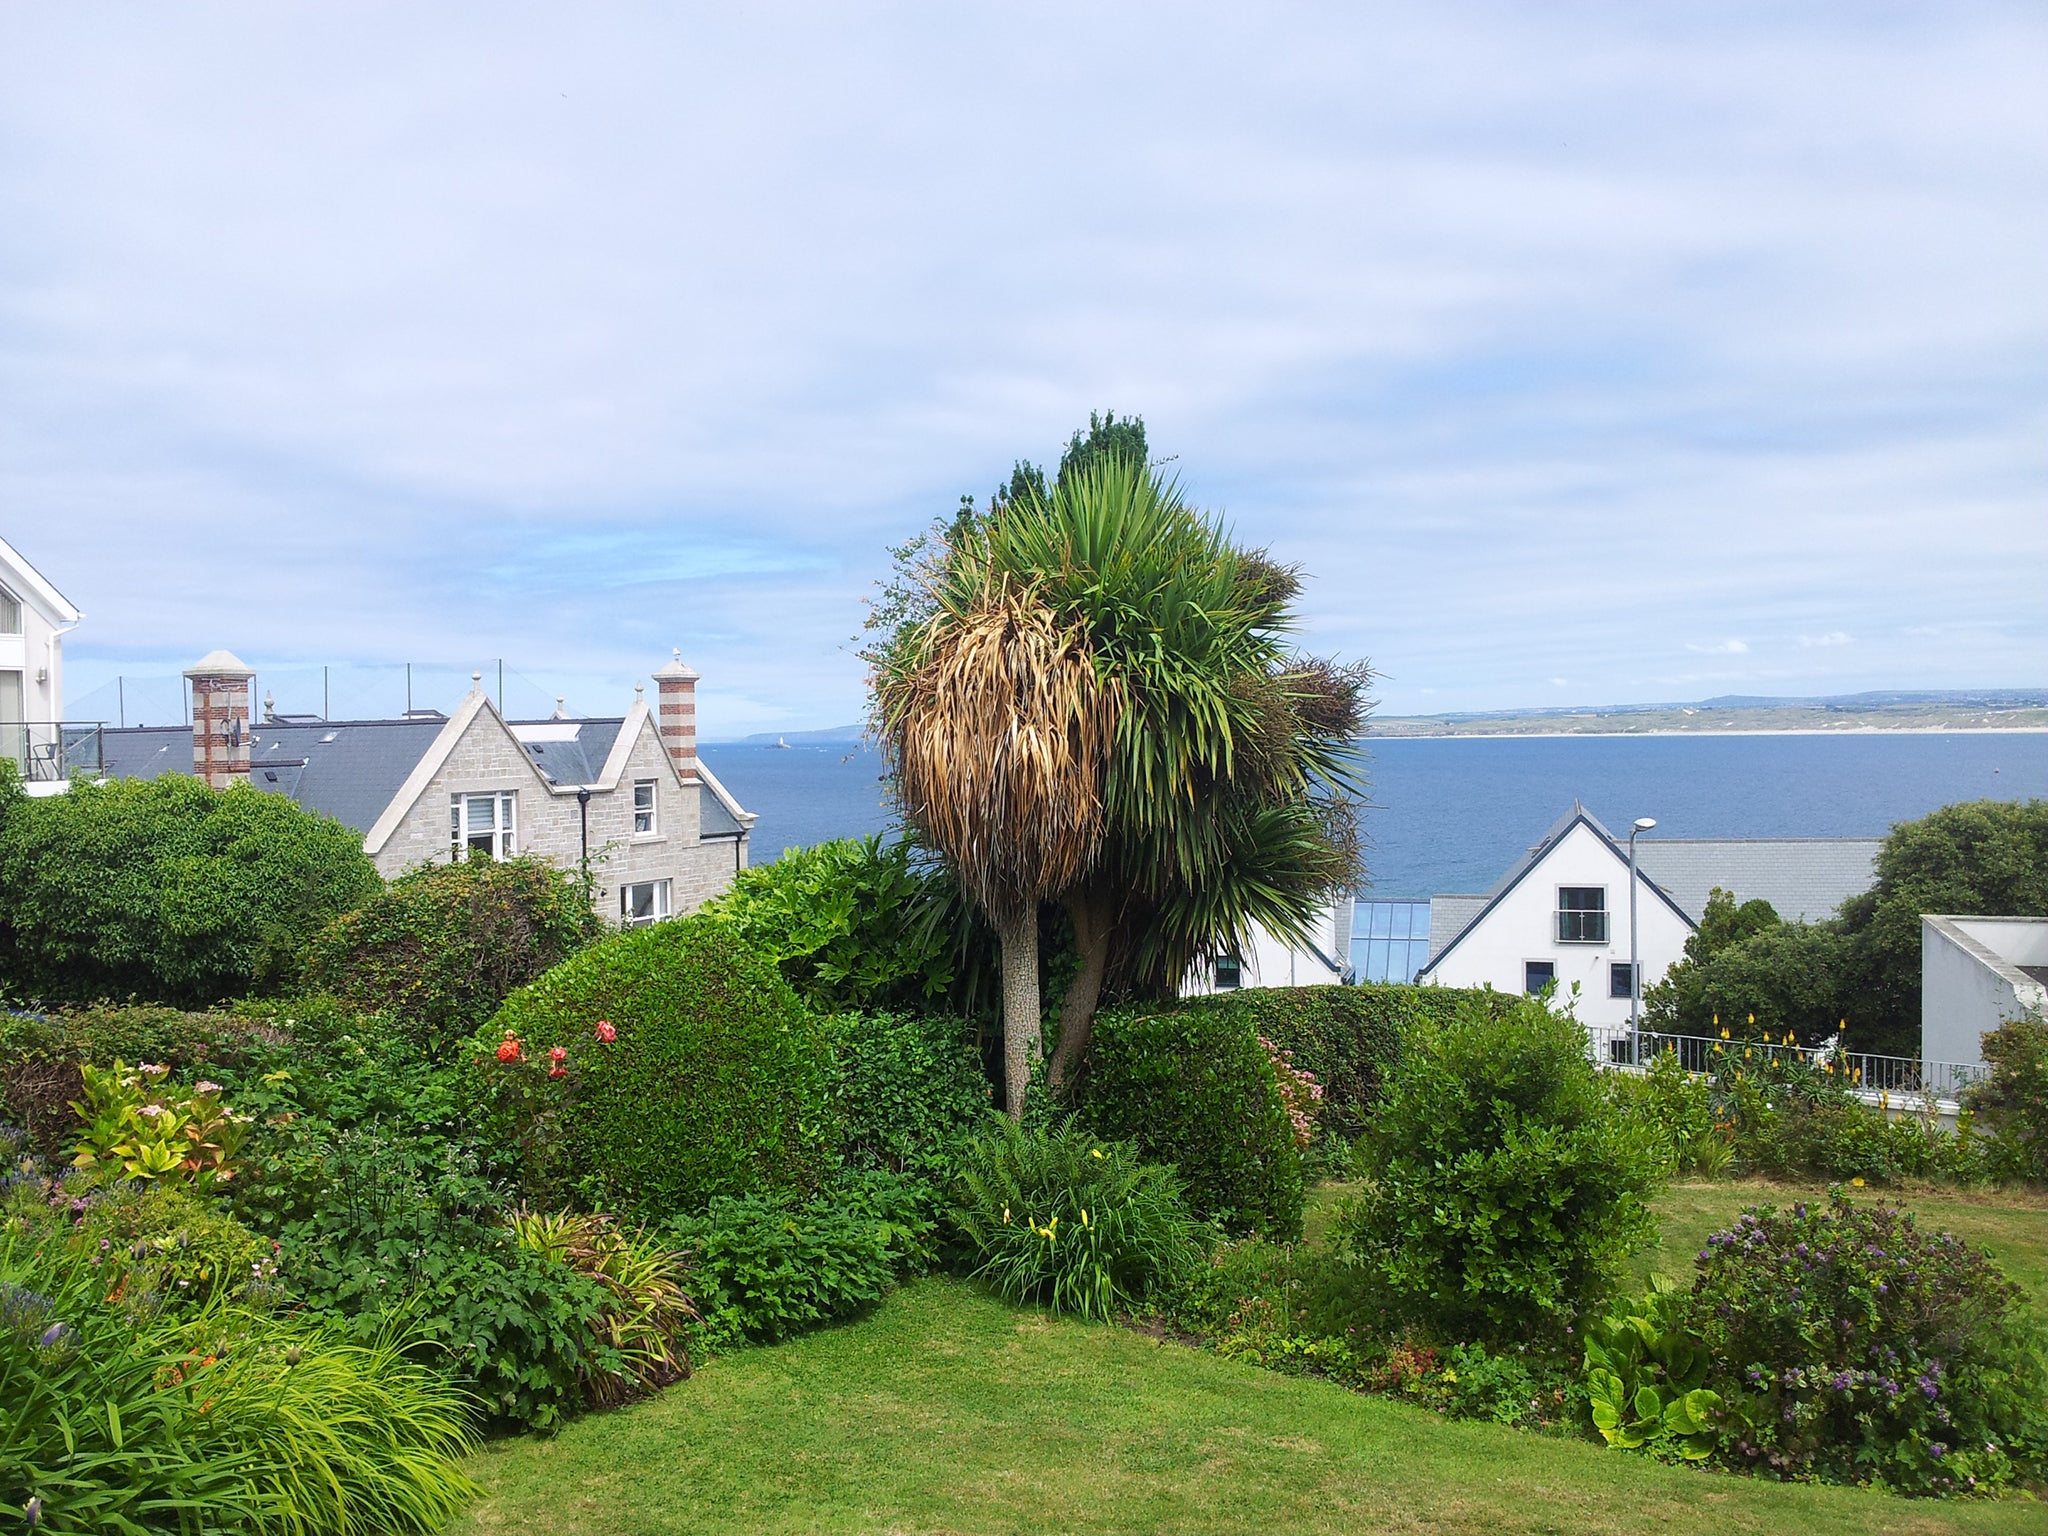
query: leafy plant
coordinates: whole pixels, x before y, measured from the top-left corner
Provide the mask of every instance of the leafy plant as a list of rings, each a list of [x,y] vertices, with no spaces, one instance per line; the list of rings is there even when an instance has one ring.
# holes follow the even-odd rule
[[[831,1050],[830,1093],[841,1126],[841,1159],[851,1169],[885,1169],[944,1184],[952,1177],[959,1144],[983,1126],[990,1108],[990,1086],[963,1021],[942,1017],[847,1013],[826,1020]]]
[[[604,930],[581,883],[540,858],[430,865],[399,877],[356,909],[333,919],[308,943],[303,960],[308,985],[330,991],[353,1009],[401,1022],[424,1045],[465,1037],[488,1021],[506,996],[576,952]]]
[[[1712,1362],[1706,1347],[1687,1327],[1685,1299],[1676,1282],[1657,1274],[1644,1298],[1588,1320],[1585,1337],[1585,1371],[1594,1426],[1611,1447],[1641,1449],[1690,1461],[1704,1460],[1716,1449],[1722,1398],[1704,1385]]]
[[[1994,1165],[2003,1176],[2048,1182],[2048,1020],[2033,1017],[2008,1022],[1983,1037],[1984,1058],[1991,1068],[1987,1078],[1969,1092],[1969,1105],[1994,1134]]]
[[[1188,1213],[1179,1180],[1170,1168],[1144,1162],[1132,1144],[1102,1141],[1071,1120],[1048,1129],[1028,1129],[1002,1121],[968,1147],[956,1188],[952,1219],[968,1251],[971,1274],[1011,1300],[1042,1302],[1052,1309],[1107,1321],[1135,1306],[1151,1289],[1180,1275],[1200,1253],[1201,1228]]]
[[[641,1391],[654,1390],[690,1375],[690,1363],[684,1335],[701,1319],[682,1286],[684,1259],[643,1228],[626,1232],[606,1216],[570,1212],[538,1213],[514,1212],[510,1223],[521,1245],[596,1283],[607,1295],[578,1371],[591,1404],[609,1407]]]
[[[1269,1054],[1243,1015],[1232,1011],[1129,1008],[1105,1012],[1098,1020],[1090,1067],[1078,1110],[1079,1121],[1103,1140],[1130,1140],[1147,1160],[1174,1164],[1192,1211],[1234,1230],[1289,1236],[1299,1232],[1304,1198],[1302,1165],[1294,1126]]]
[[[226,1107],[220,1085],[202,1079],[185,1094],[167,1090],[168,1066],[147,1064],[131,1069],[117,1059],[110,1069],[81,1065],[85,1101],[71,1106],[85,1123],[78,1135],[73,1162],[77,1167],[132,1179],[173,1182],[207,1193],[227,1184],[237,1174],[236,1156],[251,1118]]]
[[[1378,1115],[1359,1148],[1368,1191],[1341,1211],[1334,1229],[1360,1264],[1376,1271],[1399,1309],[1443,1338],[1492,1344],[1561,1343],[1564,1329],[1602,1300],[1614,1276],[1655,1231],[1646,1202],[1662,1178],[1657,1142],[1618,1108],[1596,1078],[1579,1025],[1532,1002],[1504,1016],[1473,1007],[1436,1032],[1419,1034],[1387,1083]]]
[[[1885,1206],[1856,1204],[1837,1188],[1824,1206],[1757,1207],[1706,1241],[1686,1314],[1714,1361],[1711,1383],[1729,1403],[1725,1443],[1733,1460],[1778,1474],[1847,1482],[1877,1481],[1906,1492],[1950,1493],[2039,1480],[2048,1472],[2048,1376],[2037,1323],[2023,1310],[2021,1294],[1982,1252],[1946,1233],[1920,1231],[1911,1216]]]
[[[230,1533],[292,1531],[314,1536],[438,1531],[477,1491],[458,1464],[473,1445],[461,1392],[444,1378],[409,1360],[393,1339],[348,1344],[315,1329],[217,1303],[189,1316],[115,1298],[81,1246],[0,1236],[0,1493],[0,1514],[26,1529],[55,1533],[139,1532],[171,1529]]]
[[[526,1186],[537,1200],[579,1190],[583,1204],[661,1214],[700,1208],[718,1194],[813,1189],[830,1169],[837,1128],[829,1096],[831,1061],[823,1021],[802,1004],[776,969],[716,921],[692,917],[619,933],[591,946],[513,994],[469,1051],[491,1102],[500,1144],[523,1148]]]

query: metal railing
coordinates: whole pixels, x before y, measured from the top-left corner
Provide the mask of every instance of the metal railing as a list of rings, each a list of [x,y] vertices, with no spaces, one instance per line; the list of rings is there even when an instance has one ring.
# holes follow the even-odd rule
[[[20,777],[28,783],[63,783],[80,776],[97,777],[104,771],[103,724],[96,722],[0,722],[0,758],[11,761]]]
[[[1815,1069],[1831,1060],[1853,1090],[1874,1094],[1910,1094],[1951,1100],[1989,1073],[1988,1065],[1933,1061],[1844,1050],[1830,1046],[1808,1047],[1644,1031],[1635,1039],[1626,1025],[1589,1027],[1588,1035],[1595,1062],[1611,1066],[1649,1066],[1660,1054],[1675,1053],[1681,1066],[1692,1072],[1711,1072],[1732,1051]]]

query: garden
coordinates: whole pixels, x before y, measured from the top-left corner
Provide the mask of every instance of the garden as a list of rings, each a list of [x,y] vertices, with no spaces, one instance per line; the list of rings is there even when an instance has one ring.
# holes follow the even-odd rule
[[[62,1533],[1037,1529],[2041,1529],[2048,1439],[2048,1023],[2017,1020],[1986,1041],[1991,1070],[1954,1128],[1866,1104],[1826,1051],[1787,1051],[1785,1031],[1732,1023],[1702,1071],[1667,1053],[1641,1072],[1599,1071],[1568,1006],[1485,991],[1363,985],[1177,998],[1177,979],[1256,922],[1287,931],[1356,876],[1357,834],[1341,750],[1362,722],[1364,676],[1287,650],[1293,573],[1230,545],[1143,466],[1142,426],[1111,420],[1076,438],[1056,477],[1022,466],[995,504],[914,546],[873,641],[879,733],[890,743],[909,836],[830,843],[784,856],[690,916],[620,932],[602,927],[576,877],[529,860],[473,860],[380,880],[348,830],[246,786],[217,792],[178,777],[87,786],[38,800],[0,791],[0,1528]],[[997,704],[1030,727],[984,740]]]

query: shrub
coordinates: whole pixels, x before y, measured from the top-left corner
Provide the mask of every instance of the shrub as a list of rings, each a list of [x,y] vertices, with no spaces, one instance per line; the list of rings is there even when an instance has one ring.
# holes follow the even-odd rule
[[[1716,1119],[1711,1086],[1703,1076],[1686,1071],[1673,1050],[1658,1053],[1643,1073],[1612,1072],[1602,1079],[1622,1111],[1658,1143],[1668,1169],[1683,1173],[1715,1174],[1727,1163],[1732,1147],[1726,1131]]]
[[[802,1004],[776,970],[715,921],[689,918],[624,932],[591,946],[510,997],[474,1048],[508,1133],[524,1149],[528,1179],[543,1191],[579,1180],[593,1206],[634,1208],[658,1214],[701,1209],[713,1196],[814,1188],[831,1165],[835,1127],[829,1094],[831,1063],[823,1022]]]
[[[1645,1201],[1660,1180],[1656,1142],[1617,1108],[1597,1080],[1580,1026],[1531,1002],[1503,1016],[1474,1006],[1433,1034],[1419,1035],[1389,1080],[1376,1118],[1359,1148],[1369,1192],[1340,1213],[1336,1230],[1360,1261],[1378,1271],[1399,1308],[1449,1339],[1484,1343],[1557,1342],[1566,1326],[1600,1300],[1628,1257],[1655,1233]]]
[[[1290,1053],[1295,1065],[1311,1073],[1324,1088],[1320,1126],[1326,1136],[1353,1142],[1364,1129],[1388,1072],[1401,1055],[1403,1041],[1413,1028],[1440,1025],[1463,1009],[1475,1007],[1503,1010],[1514,1004],[1512,996],[1483,990],[1388,984],[1335,987],[1252,988],[1190,1000],[1180,1005],[1184,1010],[1221,1012],[1243,1017],[1254,1031]]]
[[[1753,1208],[1701,1250],[1688,1316],[1715,1361],[1711,1382],[1729,1402],[1723,1441],[1732,1460],[1783,1475],[1847,1482],[1878,1481],[1905,1492],[1940,1493],[1989,1488],[2048,1476],[2048,1371],[2040,1352],[2037,1326],[2021,1309],[2021,1294],[1981,1252],[1946,1233],[1918,1231],[1912,1217],[1883,1206],[1856,1205],[1836,1190],[1825,1207]]]
[[[595,1406],[611,1406],[639,1392],[658,1389],[690,1375],[690,1363],[684,1336],[701,1319],[682,1287],[685,1260],[643,1229],[626,1232],[605,1216],[570,1212],[531,1213],[515,1212],[510,1222],[520,1245],[595,1283],[605,1293],[601,1311],[578,1370],[587,1399]]]
[[[84,1121],[77,1133],[74,1165],[117,1179],[163,1181],[208,1194],[227,1185],[238,1172],[236,1157],[251,1117],[227,1107],[219,1084],[203,1079],[183,1090],[167,1081],[170,1069],[158,1063],[131,1069],[117,1059],[110,1068],[81,1067],[84,1097],[76,1107]]]
[[[1092,1053],[1078,1113],[1082,1124],[1104,1140],[1130,1140],[1146,1159],[1174,1164],[1193,1212],[1233,1229],[1290,1236],[1299,1233],[1304,1199],[1301,1158],[1271,1060],[1243,1012],[1207,1008],[1169,1011],[1111,1010],[1097,1017]]]
[[[0,1237],[0,1509],[33,1529],[53,1533],[190,1529],[229,1533],[286,1530],[321,1533],[437,1532],[476,1491],[457,1463],[472,1447],[460,1392],[386,1342],[355,1346],[296,1324],[215,1304],[194,1317],[109,1302],[104,1276],[73,1246]]]
[[[425,1044],[468,1035],[488,1021],[505,997],[577,951],[604,930],[581,883],[541,859],[523,858],[428,866],[398,878],[358,908],[333,919],[310,941],[303,962],[307,984],[328,990],[354,1009],[401,1021]]]
[[[50,1002],[136,996],[189,1006],[288,986],[295,978],[298,954],[315,931],[374,892],[380,884],[357,833],[332,818],[307,813],[287,798],[243,786],[219,792],[184,774],[168,774],[156,779],[76,784],[67,794],[19,801],[0,822],[0,972],[18,995]]]
[[[1983,1036],[1983,1055],[1991,1070],[1987,1078],[1970,1091],[1967,1102],[1994,1135],[1990,1157],[1995,1171],[2004,1177],[2048,1182],[2048,1022],[2036,1017],[2009,1022]]]
[[[806,1329],[851,1316],[878,1301],[891,1288],[900,1269],[921,1266],[930,1256],[931,1223],[919,1214],[915,1193],[889,1175],[869,1174],[795,1204],[755,1196],[715,1198],[702,1216],[674,1218],[669,1229],[689,1251],[700,1283],[710,1342],[779,1341]]]
[[[964,1022],[947,1018],[854,1013],[838,1015],[826,1021],[832,1056],[831,1096],[841,1125],[843,1163],[852,1169],[882,1169],[942,1182],[951,1179],[958,1144],[983,1126],[991,1108],[990,1086]]]
[[[1590,1411],[1594,1426],[1609,1445],[1622,1449],[1644,1449],[1671,1460],[1702,1461],[1715,1450],[1724,1402],[1720,1395],[1704,1385],[1711,1369],[1711,1354],[1686,1322],[1686,1298],[1666,1276],[1653,1276],[1650,1291],[1638,1301],[1615,1306],[1605,1317],[1587,1319],[1584,1361]]]
[[[1070,1120],[1050,1129],[1026,1129],[1008,1120],[997,1120],[984,1136],[969,1146],[957,1184],[953,1219],[970,1255],[971,1274],[1010,1300],[1042,1302],[1053,1309],[1107,1321],[1136,1305],[1150,1290],[1181,1275],[1199,1254],[1199,1227],[1188,1211],[1179,1180],[1170,1168],[1142,1162],[1135,1145],[1100,1140]]]
[[[214,1208],[174,1188],[94,1185],[77,1177],[37,1177],[45,1171],[31,1168],[26,1179],[18,1174],[4,1210],[9,1229],[24,1234],[57,1235],[83,1249],[108,1290],[118,1295],[153,1295],[167,1308],[190,1312],[219,1300],[267,1306],[275,1295],[277,1268],[272,1245]]]

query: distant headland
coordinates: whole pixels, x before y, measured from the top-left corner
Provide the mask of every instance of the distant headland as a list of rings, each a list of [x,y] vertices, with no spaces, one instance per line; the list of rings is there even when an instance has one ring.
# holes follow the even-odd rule
[[[1966,691],[1876,692],[1817,698],[1723,696],[1692,703],[1562,707],[1373,718],[1369,734],[1384,737],[1714,734],[1981,731],[2048,731],[2048,689]]]

